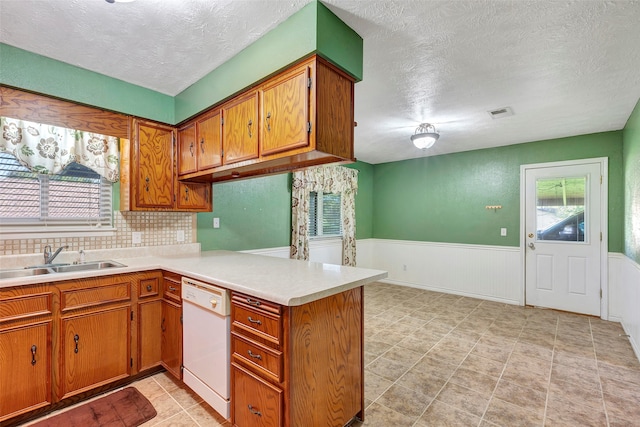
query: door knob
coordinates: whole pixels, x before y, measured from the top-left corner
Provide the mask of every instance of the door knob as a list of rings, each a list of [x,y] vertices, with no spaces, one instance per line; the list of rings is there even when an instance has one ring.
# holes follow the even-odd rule
[[[534,236],[534,234],[533,233],[529,233],[528,236],[529,238],[533,238]]]
[[[535,250],[535,246],[533,242],[532,242],[528,244],[528,247],[532,249],[533,250]]]

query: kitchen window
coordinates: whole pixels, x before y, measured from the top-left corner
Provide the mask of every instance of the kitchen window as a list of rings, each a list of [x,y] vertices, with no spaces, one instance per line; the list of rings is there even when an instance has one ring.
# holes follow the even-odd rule
[[[309,209],[309,224],[308,222],[309,237],[313,238],[330,237],[342,237],[341,195],[336,193],[310,192]]]
[[[94,171],[75,162],[71,163],[60,173],[53,175],[39,174],[31,171],[24,166],[11,154],[0,152],[0,221],[4,232],[63,231],[60,229],[82,231],[99,229],[103,227],[110,228],[112,223],[112,183]]]

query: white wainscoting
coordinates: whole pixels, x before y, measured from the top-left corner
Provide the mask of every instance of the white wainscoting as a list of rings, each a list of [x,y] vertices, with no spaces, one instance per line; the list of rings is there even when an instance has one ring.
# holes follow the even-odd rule
[[[342,239],[316,239],[309,242],[309,255],[310,261],[334,264],[340,265],[342,262]],[[285,258],[289,258],[290,250],[290,246],[281,247],[258,249],[242,251],[243,252],[271,256]]]
[[[616,253],[609,253],[609,320],[621,322],[624,329],[639,360],[640,360],[640,266],[629,258],[622,254]]]
[[[524,300],[522,278],[522,265],[520,249],[516,247],[492,246],[378,239],[374,239],[372,267],[388,271],[386,282],[508,303],[522,305]]]

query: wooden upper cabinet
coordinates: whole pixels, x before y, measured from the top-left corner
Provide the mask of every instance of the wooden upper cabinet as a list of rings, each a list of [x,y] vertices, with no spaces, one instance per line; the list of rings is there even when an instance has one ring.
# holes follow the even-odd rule
[[[198,171],[197,164],[196,130],[195,123],[191,123],[179,129],[178,134],[178,175],[182,175]]]
[[[309,113],[310,77],[310,64],[304,64],[268,82],[260,88],[261,100],[262,135],[260,153],[262,157],[288,150],[308,146],[310,129]]]
[[[199,183],[177,182],[177,203],[176,208],[180,211],[212,211],[212,203],[211,196],[212,188],[210,183]]]
[[[233,99],[222,106],[222,112],[224,120],[223,125],[223,163],[228,164],[258,158],[259,137],[258,108],[258,91],[251,91]]]
[[[222,165],[222,130],[221,111],[218,109],[215,110],[196,121],[196,126],[197,164],[198,170],[203,170]]]
[[[134,167],[137,172],[137,181],[135,185],[135,200],[137,208],[172,209],[174,205],[174,176],[173,143],[175,136],[175,128],[157,123],[134,119],[134,150],[133,155],[135,160]]]

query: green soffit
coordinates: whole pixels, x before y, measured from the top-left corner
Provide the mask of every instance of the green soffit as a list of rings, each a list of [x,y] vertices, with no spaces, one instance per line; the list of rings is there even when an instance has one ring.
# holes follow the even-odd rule
[[[300,59],[316,53],[343,69],[358,81],[362,80],[363,56],[363,39],[319,1],[314,0],[272,30],[179,94],[173,97],[14,47],[0,43],[0,84],[6,85],[123,113],[171,124],[177,124],[284,68]]]
[[[258,81],[284,68],[300,59],[316,53],[338,66],[351,75],[358,81],[362,80],[363,58],[363,39],[321,3],[314,0],[265,35],[176,96],[176,122],[180,122],[231,96]]]

